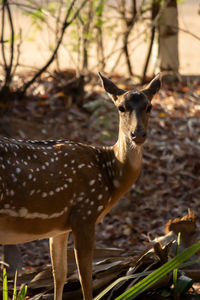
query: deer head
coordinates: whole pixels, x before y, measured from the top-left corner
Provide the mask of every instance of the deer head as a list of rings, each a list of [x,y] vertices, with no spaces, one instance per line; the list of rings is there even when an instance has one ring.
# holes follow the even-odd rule
[[[151,81],[147,87],[140,91],[130,90],[132,91],[127,91],[119,88],[110,80],[99,73],[103,86],[105,90],[111,97],[114,103],[118,109],[120,118],[119,132],[120,138],[123,134],[127,143],[133,146],[141,145],[145,142],[147,135],[148,122],[151,109],[152,108],[151,101],[156,92],[160,89],[161,84],[160,75],[158,75]]]

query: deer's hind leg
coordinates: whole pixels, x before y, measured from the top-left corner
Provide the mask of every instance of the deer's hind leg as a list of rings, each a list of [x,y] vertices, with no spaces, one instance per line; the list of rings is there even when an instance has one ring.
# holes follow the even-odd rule
[[[54,237],[50,238],[49,242],[50,246],[50,252],[52,265],[52,269],[54,281],[54,300],[62,300],[63,289],[67,276],[67,252],[68,232],[66,232],[66,233],[58,235]]]
[[[83,297],[84,300],[91,300],[93,299],[92,294],[92,265],[93,255],[94,241],[94,237],[95,225],[93,224],[85,224],[82,226],[76,226],[76,228],[72,228],[72,230],[74,238],[75,256],[78,269],[81,286],[82,287]]]

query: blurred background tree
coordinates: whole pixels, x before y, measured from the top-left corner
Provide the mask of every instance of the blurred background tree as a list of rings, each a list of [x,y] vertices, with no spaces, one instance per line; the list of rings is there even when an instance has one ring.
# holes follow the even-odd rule
[[[178,35],[180,30],[199,42],[199,37],[191,30],[179,28],[178,7],[178,1],[174,0],[119,0],[115,1],[95,0],[78,1],[74,0],[37,1],[1,0],[0,5],[0,17],[1,21],[0,36],[0,69],[1,83],[0,87],[1,101],[23,96],[27,90],[44,71],[60,73],[69,68],[73,69],[77,82],[76,88],[81,96],[84,92],[84,86],[90,79],[90,73],[98,71],[111,72],[122,70],[126,77],[139,79],[143,83],[155,73],[162,71],[176,73],[181,72],[179,64],[180,56]],[[142,75],[136,69],[138,58],[141,62]],[[27,72],[28,76],[18,78],[14,75]],[[193,6],[192,2],[186,4]]]

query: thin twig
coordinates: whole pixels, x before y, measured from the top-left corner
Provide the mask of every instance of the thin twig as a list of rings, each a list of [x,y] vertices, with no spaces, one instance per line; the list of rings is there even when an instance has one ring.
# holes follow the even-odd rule
[[[5,24],[5,7],[6,1],[3,1],[2,8],[2,24],[1,37],[1,41],[4,41],[4,30],[5,26],[4,28]],[[3,45],[1,45],[2,51],[2,55],[4,64],[4,68],[7,73],[7,63],[5,53],[5,43],[2,42],[1,44]]]
[[[15,74],[17,68],[20,64],[19,65],[19,60],[21,55],[21,51],[22,39],[22,30],[20,27],[19,34],[19,40],[16,47],[17,49],[17,53],[15,67],[14,65],[13,72],[11,73]]]
[[[151,37],[148,52],[145,64],[143,69],[142,82],[143,83],[145,83],[146,72],[147,72],[148,67],[152,51],[155,36],[155,32],[156,28],[154,24],[151,29]],[[151,12],[152,10],[152,21],[154,20],[159,12],[160,6],[159,2],[154,0],[152,3]],[[152,23],[154,23],[153,21]]]
[[[14,28],[13,24],[12,17],[8,1],[6,1],[6,7],[7,11],[10,24],[11,30],[11,37],[10,54],[10,63],[8,69],[7,67],[6,82],[7,83],[9,84],[11,80],[12,74],[12,70],[14,55]]]
[[[63,2],[64,1],[60,0],[59,3],[58,11],[56,17],[56,26],[54,35],[55,37],[55,42],[57,42],[57,37],[59,34],[59,29],[60,23],[61,13],[63,5]],[[56,67],[59,72],[60,70],[59,57],[57,52],[56,57]]]
[[[190,31],[179,27],[179,26],[168,25],[163,24],[161,25],[165,25],[167,27],[173,28],[179,30],[177,31],[181,31],[190,35],[194,38],[200,41],[200,36],[198,36]]]

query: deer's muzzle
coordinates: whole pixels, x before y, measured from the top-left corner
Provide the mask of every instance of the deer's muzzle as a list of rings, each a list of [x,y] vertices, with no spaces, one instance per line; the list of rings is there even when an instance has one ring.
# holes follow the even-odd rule
[[[133,132],[131,132],[131,139],[137,144],[143,144],[145,142],[147,134],[146,136],[146,134],[145,130],[141,129],[137,129]]]

